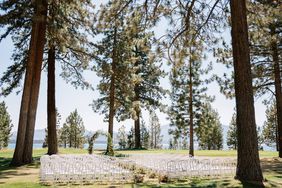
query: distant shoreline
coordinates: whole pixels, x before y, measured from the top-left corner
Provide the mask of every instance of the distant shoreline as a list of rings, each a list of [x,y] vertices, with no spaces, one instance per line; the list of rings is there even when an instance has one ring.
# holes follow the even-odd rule
[[[94,145],[94,149],[106,149],[107,146],[106,143],[95,143]],[[35,143],[34,141],[33,145],[33,149],[37,149],[42,148],[43,142],[42,140],[41,143]],[[16,143],[13,143],[11,142],[9,143],[7,148],[10,149],[15,149],[15,147]],[[84,145],[83,149],[87,149],[88,148],[88,144],[84,144]]]
[[[44,140],[35,140],[34,139],[33,144],[43,144]],[[106,142],[104,141],[98,141],[100,140],[94,142],[97,144],[106,144]],[[10,140],[8,144],[16,144],[16,140]]]

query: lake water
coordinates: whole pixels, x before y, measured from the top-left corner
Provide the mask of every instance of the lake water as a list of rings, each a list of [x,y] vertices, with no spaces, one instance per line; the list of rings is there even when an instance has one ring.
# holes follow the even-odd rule
[[[94,144],[94,149],[106,149],[107,145],[103,143],[96,143],[98,144]],[[34,143],[33,146],[34,149],[37,149],[42,148],[42,143]],[[8,149],[15,149],[15,143],[9,143],[8,145]],[[84,149],[87,149],[88,148],[88,144],[84,144]]]
[[[94,144],[94,149],[106,149],[107,147],[106,143],[96,143],[98,144]],[[37,149],[42,148],[42,143],[34,143],[33,146],[34,149]],[[15,143],[9,143],[8,145],[8,149],[15,149]],[[169,145],[167,144],[163,144],[163,149],[168,149]],[[88,149],[88,144],[84,144],[84,149]],[[115,143],[114,148],[118,148],[118,144],[116,144]]]

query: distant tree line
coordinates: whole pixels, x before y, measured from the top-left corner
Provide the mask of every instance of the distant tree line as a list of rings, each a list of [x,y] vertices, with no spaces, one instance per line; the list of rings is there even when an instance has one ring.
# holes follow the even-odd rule
[[[61,117],[59,113],[57,111],[57,121],[58,119],[57,125],[58,145],[58,146],[66,148],[68,147],[71,148],[83,148],[87,140],[86,141],[85,133],[85,129],[82,117],[79,115],[77,109],[74,110],[74,111],[70,113],[70,115],[66,118],[65,122],[61,128],[60,125],[60,121]],[[46,128],[45,133],[45,141],[44,139],[43,147],[48,147],[48,132]]]
[[[157,114],[153,111],[151,109],[150,114],[150,122],[149,127],[146,126],[144,120],[141,120],[140,133],[140,143],[142,148],[147,149],[161,149],[162,147],[162,139],[163,135],[161,135],[161,128]],[[135,149],[135,135],[134,131],[135,131],[133,127],[130,129],[128,133],[126,132],[124,124],[119,128],[117,137],[118,141],[118,144],[120,149]]]

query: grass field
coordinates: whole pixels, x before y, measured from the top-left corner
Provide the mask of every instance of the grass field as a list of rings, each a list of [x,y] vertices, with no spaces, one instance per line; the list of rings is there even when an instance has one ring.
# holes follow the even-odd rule
[[[34,159],[34,163],[20,167],[16,168],[9,167],[9,162],[12,160],[13,150],[0,150],[0,188],[31,188],[46,187],[39,184],[39,169],[40,167],[39,158],[46,153],[47,149],[35,149],[33,153]],[[82,186],[85,187],[123,187],[127,188],[138,187],[144,188],[149,187],[193,187],[257,187],[250,185],[243,185],[238,181],[234,180],[233,177],[219,177],[221,178],[205,179],[191,179],[180,182],[169,183],[163,184],[159,184],[158,181],[146,181],[142,184],[110,185],[94,185]],[[265,184],[266,187],[282,187],[282,160],[276,158],[278,152],[271,152],[261,151],[260,154],[262,167],[266,181]],[[127,154],[140,153],[144,154],[149,153],[179,154],[187,154],[187,150],[124,150],[120,151],[117,151],[117,153]],[[195,151],[195,156],[210,157],[236,157],[236,151]],[[87,153],[87,150],[73,149],[66,149],[60,148],[59,152],[62,154],[80,154]],[[82,187],[78,185],[76,186],[69,186],[72,187]],[[96,151],[96,153],[100,153],[103,151]],[[54,186],[47,186],[50,187]]]

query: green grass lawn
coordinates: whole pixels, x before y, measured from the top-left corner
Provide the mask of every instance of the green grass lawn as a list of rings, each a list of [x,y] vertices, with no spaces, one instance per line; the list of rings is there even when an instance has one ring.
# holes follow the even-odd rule
[[[221,151],[223,150],[196,150],[195,152],[195,156],[217,157],[236,157],[237,155],[237,151],[233,150]],[[177,154],[187,154],[188,156],[188,151],[186,150],[121,150],[116,152],[120,153],[129,154],[140,153],[144,154],[149,153],[158,153]],[[268,157],[266,158],[272,157],[276,157],[278,156],[278,152],[268,151],[260,151],[260,156],[261,158]]]
[[[0,188],[28,188],[47,187],[39,184],[39,171],[40,165],[39,160],[40,156],[44,155],[48,151],[45,149],[36,149],[33,151],[34,161],[32,164],[16,168],[12,167],[9,167],[9,162],[12,160],[13,150],[0,150]],[[132,185],[133,184],[121,185],[89,185],[84,187],[123,187],[127,188],[138,187],[144,188],[149,187],[193,187],[256,187],[251,185],[243,186],[240,182],[233,179],[233,177],[219,177],[221,178],[203,179],[190,179],[180,182],[181,181],[176,182],[163,184],[159,184],[158,181],[145,181],[144,183]],[[282,187],[282,161],[276,158],[278,152],[271,152],[261,151],[260,154],[264,176],[268,180],[264,183],[268,187]],[[153,153],[176,154],[186,154],[189,152],[186,150],[120,150],[116,153],[129,154],[140,153],[144,154],[148,153],[153,154]],[[236,151],[206,151],[195,151],[195,156],[212,157],[236,157]],[[60,148],[59,153],[64,154],[84,154],[88,152],[84,149],[66,149]],[[94,151],[97,153],[102,153],[102,151]],[[80,187],[78,186],[69,186],[72,187]],[[58,187],[64,187],[63,185]]]

